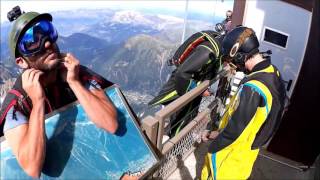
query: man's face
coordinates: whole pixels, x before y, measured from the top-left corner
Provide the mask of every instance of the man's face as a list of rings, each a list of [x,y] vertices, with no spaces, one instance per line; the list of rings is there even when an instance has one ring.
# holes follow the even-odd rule
[[[245,69],[245,66],[244,61],[240,61],[235,58],[236,57],[231,57],[227,55],[224,55],[222,61],[223,59],[223,62],[230,65],[230,63],[232,67],[237,69],[237,71],[243,71],[244,73]]]
[[[233,63],[233,58],[231,58],[231,57],[227,55],[223,55],[222,58],[222,62],[227,63]]]
[[[28,68],[33,68],[38,69],[45,72],[49,72],[57,67],[59,63],[60,54],[59,49],[56,43],[58,36],[57,32],[52,23],[47,20],[43,19],[37,22],[32,25],[26,30],[17,44],[18,50],[20,54],[28,65]]]
[[[227,12],[226,14],[226,18],[229,22],[231,20],[232,14],[231,12]]]
[[[57,68],[59,64],[60,52],[58,47],[56,43],[51,43],[50,41],[46,41],[44,44],[44,46],[45,46],[43,51],[35,54],[31,56],[24,57],[24,58],[28,63],[31,69],[32,68],[38,69],[44,72],[49,72],[56,69]]]

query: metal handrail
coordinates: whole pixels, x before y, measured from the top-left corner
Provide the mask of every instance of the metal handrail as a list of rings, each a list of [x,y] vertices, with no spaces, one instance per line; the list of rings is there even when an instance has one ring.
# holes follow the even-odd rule
[[[164,120],[169,117],[174,113],[176,112],[184,106],[188,104],[190,102],[195,98],[204,92],[209,86],[210,85],[210,81],[208,80],[206,80],[198,86],[171,103],[167,106],[161,110],[156,113],[155,116],[156,119],[159,120],[159,127],[157,141],[157,147],[161,152],[162,148],[162,141],[164,130]]]
[[[230,70],[230,68],[225,68],[220,71],[212,80],[206,80],[203,82],[198,86],[185,94],[171,103],[161,110],[156,113],[155,112],[155,117],[159,122],[157,137],[157,148],[161,151],[163,147],[162,141],[164,132],[164,128],[165,122],[164,124],[165,119],[171,116],[171,115],[179,110],[204,92],[211,85],[217,81],[221,78],[227,75]]]

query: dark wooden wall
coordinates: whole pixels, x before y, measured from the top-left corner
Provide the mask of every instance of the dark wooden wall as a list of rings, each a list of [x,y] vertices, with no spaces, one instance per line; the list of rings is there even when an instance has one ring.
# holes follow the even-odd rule
[[[282,122],[277,132],[268,146],[268,150],[272,152],[299,162],[301,162],[307,165],[311,165],[320,152],[320,47],[320,39],[319,35],[320,27],[320,16],[319,9],[320,7],[319,0],[281,0],[287,3],[297,6],[312,12],[313,13],[309,38],[302,67],[294,90],[291,99],[291,103],[288,108],[282,119]],[[242,24],[245,8],[246,0],[235,0],[234,4],[232,22],[233,27]]]
[[[243,19],[245,8],[246,0],[235,0],[234,3],[233,9],[232,22],[232,26],[233,28],[238,25],[241,25],[243,23]]]
[[[281,0],[286,2],[287,2],[287,3],[295,5],[305,9],[309,11],[312,11],[314,0]]]
[[[309,38],[304,59],[298,79],[297,83],[291,98],[291,103],[288,108],[288,110],[284,115],[279,129],[272,140],[268,148],[269,151],[276,153],[307,165],[311,165],[320,153],[320,43],[320,38],[319,34],[320,30],[320,18],[319,6],[320,8],[319,0],[315,0],[311,9],[313,13]],[[310,1],[306,0],[295,0],[296,2],[303,3],[305,9],[310,8]]]

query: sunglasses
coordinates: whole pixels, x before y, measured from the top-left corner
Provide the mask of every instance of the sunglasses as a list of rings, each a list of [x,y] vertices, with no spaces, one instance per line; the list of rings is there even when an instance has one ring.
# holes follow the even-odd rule
[[[55,43],[58,37],[58,35],[57,31],[54,27],[50,21],[45,20],[41,20],[29,28],[20,39],[18,42],[18,52],[24,56],[32,56],[44,50],[44,46],[45,42],[49,40],[51,43]]]

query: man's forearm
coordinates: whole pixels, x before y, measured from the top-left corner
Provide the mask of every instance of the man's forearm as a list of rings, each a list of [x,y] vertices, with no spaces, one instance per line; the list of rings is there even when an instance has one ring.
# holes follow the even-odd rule
[[[46,145],[45,127],[44,120],[44,109],[45,105],[44,101],[40,101],[42,102],[37,102],[33,104],[33,108],[30,115],[28,128],[24,139],[23,140],[21,148],[19,148],[18,157],[23,168],[30,176],[35,177],[39,177],[41,172],[44,160],[45,159]]]
[[[115,133],[115,130],[116,132],[118,126],[116,116],[116,111],[110,102],[106,100],[107,99],[103,100],[95,95],[84,87],[79,81],[72,83],[69,84],[74,93],[87,114],[88,114],[89,118],[99,127],[104,129],[111,133]]]

